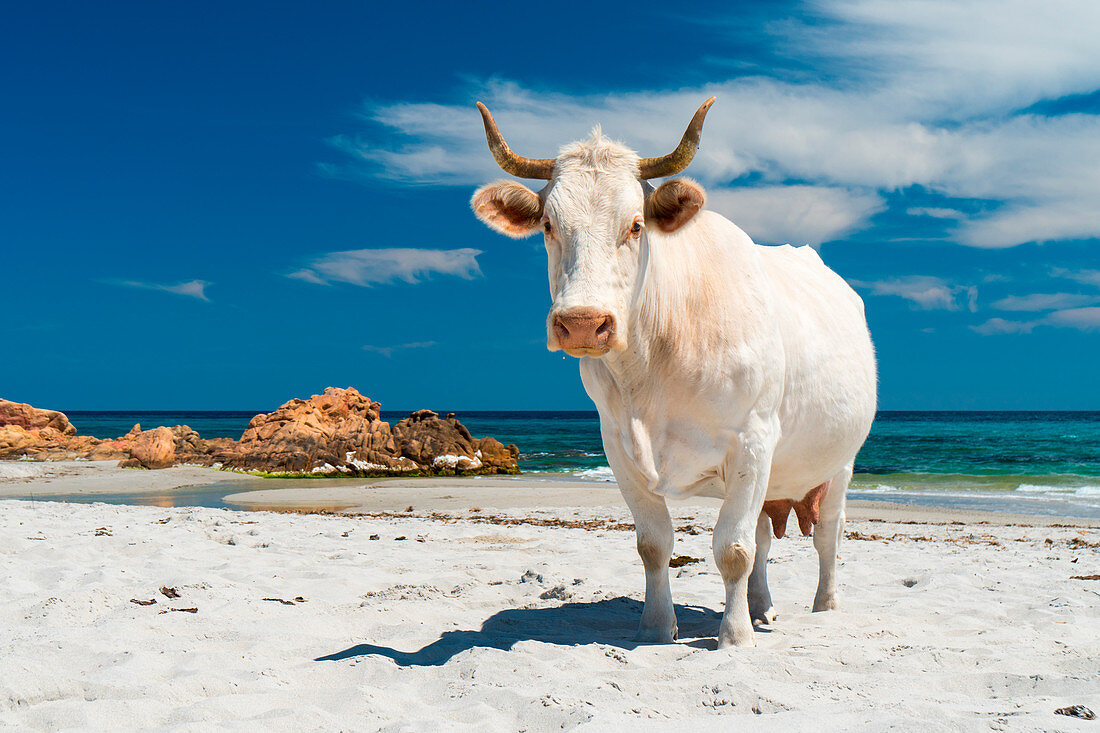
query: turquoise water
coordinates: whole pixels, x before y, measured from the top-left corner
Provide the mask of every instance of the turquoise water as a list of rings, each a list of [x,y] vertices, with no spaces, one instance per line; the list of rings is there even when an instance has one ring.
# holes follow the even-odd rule
[[[858,458],[850,497],[931,505],[1061,516],[1100,517],[1100,412],[906,412],[880,411],[868,440]],[[564,474],[591,480],[613,480],[601,447],[598,418],[595,412],[458,412],[457,417],[477,436],[489,435],[520,447],[522,471]],[[69,417],[81,433],[110,438],[125,434],[136,421],[145,426],[188,424],[206,437],[239,437],[254,412],[68,412]],[[407,414],[385,412],[383,418],[395,423]]]

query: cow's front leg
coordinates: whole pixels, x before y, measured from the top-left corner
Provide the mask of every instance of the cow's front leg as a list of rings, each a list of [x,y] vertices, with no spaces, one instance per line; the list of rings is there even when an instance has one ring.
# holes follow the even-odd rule
[[[754,646],[753,628],[748,605],[748,583],[754,565],[756,546],[756,531],[766,492],[777,431],[769,428],[771,423],[742,435],[740,443],[735,448],[726,467],[726,496],[721,508],[713,537],[713,553],[725,586],[725,610],[719,630],[718,647]]]
[[[677,637],[678,631],[670,589],[669,574],[669,562],[672,554],[674,539],[673,527],[664,498],[641,489],[627,490],[623,492],[635,521],[638,551],[644,567],[646,583],[644,607],[636,641],[651,643],[672,643]]]

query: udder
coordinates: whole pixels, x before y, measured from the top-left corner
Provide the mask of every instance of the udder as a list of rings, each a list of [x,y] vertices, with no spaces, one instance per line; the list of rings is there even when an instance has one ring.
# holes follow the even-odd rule
[[[796,515],[801,533],[805,536],[811,535],[813,526],[820,521],[820,506],[822,501],[829,489],[831,481],[826,481],[807,492],[801,500],[784,499],[765,501],[762,510],[770,517],[774,538],[782,538],[785,533],[787,522],[792,509]]]

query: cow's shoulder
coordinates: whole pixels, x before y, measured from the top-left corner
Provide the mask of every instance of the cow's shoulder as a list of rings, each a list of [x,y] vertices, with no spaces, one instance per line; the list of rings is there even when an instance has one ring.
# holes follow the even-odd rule
[[[808,245],[796,246],[787,244],[779,246],[759,246],[766,269],[773,283],[779,291],[799,300],[804,300],[808,294],[813,294],[813,300],[822,299],[847,306],[856,307],[862,313],[863,301],[841,276],[825,264],[817,251]]]

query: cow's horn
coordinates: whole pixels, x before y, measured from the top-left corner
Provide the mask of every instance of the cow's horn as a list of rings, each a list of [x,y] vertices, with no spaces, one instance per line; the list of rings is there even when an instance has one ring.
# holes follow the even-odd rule
[[[489,149],[500,167],[507,173],[520,178],[548,180],[552,178],[554,159],[535,159],[527,158],[517,155],[510,149],[499,130],[490,112],[484,104],[477,102],[477,106],[482,116]]]
[[[639,161],[640,178],[645,179],[664,177],[674,175],[682,171],[690,164],[698,149],[703,125],[707,112],[716,99],[712,96],[699,107],[688,126],[679,144],[675,150],[665,156],[654,158],[644,158]]]

